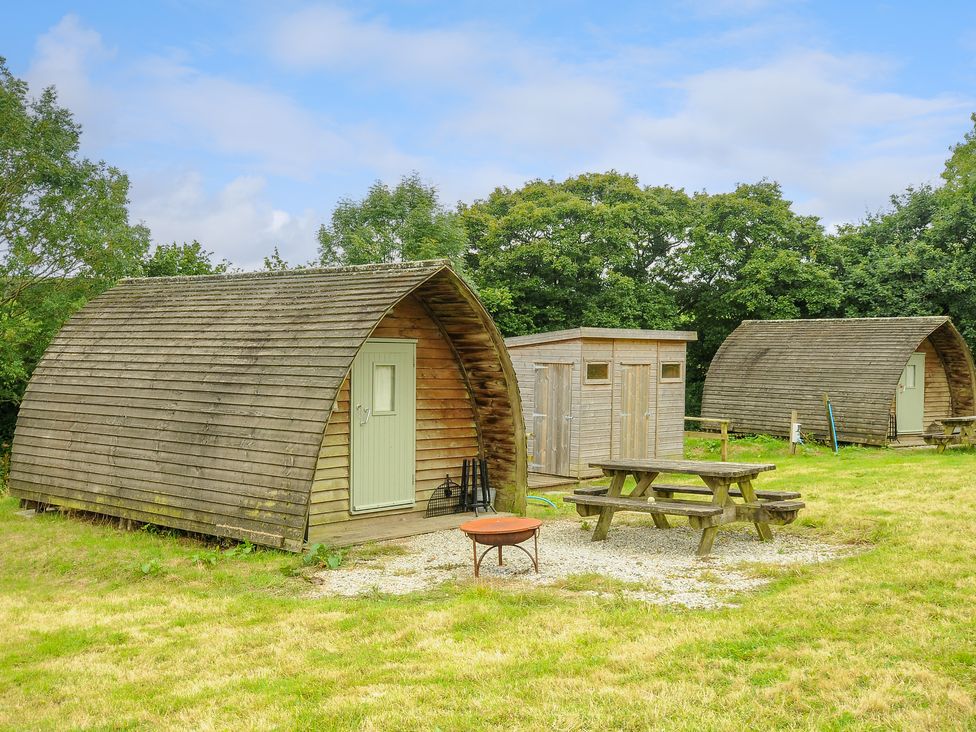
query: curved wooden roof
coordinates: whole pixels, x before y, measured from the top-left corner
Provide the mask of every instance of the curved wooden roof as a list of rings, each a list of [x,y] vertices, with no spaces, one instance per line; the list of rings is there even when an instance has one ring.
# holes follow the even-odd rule
[[[973,413],[975,381],[972,357],[964,341],[947,316],[925,317],[744,321],[724,342],[711,363],[706,377],[702,405],[702,416],[731,418],[733,431],[787,436],[791,410],[797,409],[805,432],[826,436],[827,424],[823,406],[823,393],[830,394],[839,440],[880,445],[887,441],[890,411],[898,381],[910,355],[929,337],[947,370],[953,414]]]
[[[479,431],[498,486],[525,486],[524,429],[514,373],[499,332],[473,293],[444,261],[215,276],[126,280],[90,302],[65,324],[38,364],[21,406],[13,447],[9,483],[14,496],[215,535],[247,537],[260,543],[298,548],[304,536],[309,493],[319,447],[339,389],[361,345],[386,314],[409,293],[417,295],[450,338],[482,418]]]

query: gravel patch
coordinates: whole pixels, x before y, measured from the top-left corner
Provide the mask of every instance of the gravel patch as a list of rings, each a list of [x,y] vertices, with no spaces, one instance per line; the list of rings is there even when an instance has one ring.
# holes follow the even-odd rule
[[[728,595],[758,587],[770,581],[749,572],[748,564],[781,566],[813,564],[849,555],[852,550],[777,531],[773,542],[760,542],[754,531],[742,529],[720,531],[711,556],[702,560],[694,556],[700,534],[686,526],[662,530],[616,522],[605,542],[591,542],[592,528],[584,530],[579,522],[568,520],[545,521],[539,536],[540,574],[535,574],[528,558],[515,548],[504,549],[505,566],[498,567],[494,550],[486,556],[481,568],[482,581],[503,580],[525,585],[544,586],[553,584],[591,594],[618,594],[649,603],[699,608],[729,606]],[[396,544],[403,548],[401,554],[349,561],[339,568],[316,573],[316,594],[354,596],[378,592],[399,595],[429,589],[448,581],[473,582],[470,540],[455,529],[377,544]],[[611,592],[599,588],[600,581],[582,575],[610,578]]]

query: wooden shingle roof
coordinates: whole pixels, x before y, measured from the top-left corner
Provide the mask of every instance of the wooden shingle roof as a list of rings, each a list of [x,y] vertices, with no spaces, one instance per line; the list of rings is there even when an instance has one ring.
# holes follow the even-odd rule
[[[403,298],[428,282],[434,299],[441,293],[465,291],[469,302],[478,302],[444,261],[198,277],[125,280],[89,303],[62,328],[37,367],[23,401],[13,447],[10,483],[13,495],[216,535],[270,537],[262,543],[294,547],[303,537],[310,486],[322,437],[339,389],[358,350],[380,320]],[[495,333],[502,358],[501,338],[483,310],[466,317],[454,306],[461,328],[472,322]]]
[[[791,410],[798,410],[804,431],[822,436],[828,433],[823,403],[824,392],[831,397],[839,440],[882,445],[887,439],[891,406],[899,378],[910,356],[928,336],[948,370],[954,413],[973,409],[973,362],[965,343],[947,316],[921,317],[744,321],[724,342],[711,363],[705,382],[702,406],[702,416],[731,418],[735,432],[787,435]]]

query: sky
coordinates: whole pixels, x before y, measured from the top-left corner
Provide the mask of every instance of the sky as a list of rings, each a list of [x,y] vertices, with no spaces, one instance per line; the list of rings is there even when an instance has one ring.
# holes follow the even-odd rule
[[[82,153],[123,169],[131,179],[131,217],[148,225],[156,243],[194,240],[243,269],[257,268],[275,246],[291,263],[309,262],[316,254],[316,232],[340,199],[361,199],[377,179],[392,184],[413,171],[435,186],[447,206],[486,197],[494,188],[611,169],[637,175],[642,183],[716,193],[765,178],[778,181],[797,212],[819,216],[827,227],[864,218],[908,186],[937,182],[948,151],[973,126],[968,116],[976,110],[976,2],[928,2],[716,0],[508,2],[276,2],[14,2],[3,0],[0,51],[14,75],[28,80],[34,93],[51,84],[83,127]]]

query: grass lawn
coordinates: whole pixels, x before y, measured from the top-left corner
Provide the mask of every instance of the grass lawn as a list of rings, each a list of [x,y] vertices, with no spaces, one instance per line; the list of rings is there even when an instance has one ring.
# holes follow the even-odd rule
[[[616,596],[596,597],[567,588],[522,590],[511,586],[465,583],[398,598],[310,599],[298,557],[268,550],[206,562],[208,547],[188,539],[51,515],[29,519],[17,516],[14,499],[0,498],[0,699],[0,729],[508,729],[585,730],[598,729],[976,729],[976,451],[903,451],[845,448],[838,457],[818,447],[791,458],[781,442],[759,438],[734,442],[732,460],[772,460],[780,467],[759,479],[763,487],[799,488],[808,506],[796,523],[773,532],[791,531],[864,548],[854,556],[827,564],[779,570],[764,590],[735,596],[738,607],[704,611],[655,607]],[[711,443],[693,441],[688,456],[716,457]],[[544,518],[556,512],[532,507],[533,514]]]

